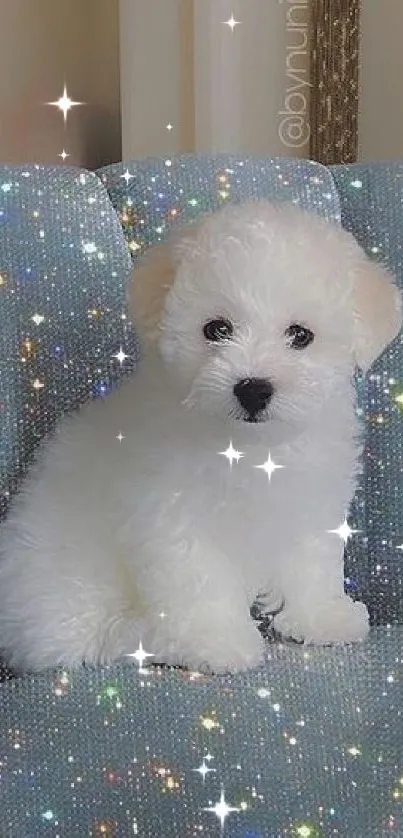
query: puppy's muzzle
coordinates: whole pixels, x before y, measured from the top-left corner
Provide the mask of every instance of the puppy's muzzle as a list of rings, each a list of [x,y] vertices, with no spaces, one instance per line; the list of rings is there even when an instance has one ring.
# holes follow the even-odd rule
[[[274,388],[270,381],[266,379],[256,378],[246,378],[237,382],[234,388],[234,393],[241,407],[247,412],[246,421],[259,422],[259,415],[268,405],[274,393]]]

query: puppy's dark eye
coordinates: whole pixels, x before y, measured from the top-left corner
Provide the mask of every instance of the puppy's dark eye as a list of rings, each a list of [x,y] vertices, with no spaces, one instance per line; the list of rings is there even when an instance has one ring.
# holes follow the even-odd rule
[[[231,322],[223,318],[216,318],[205,323],[203,330],[204,337],[209,341],[216,342],[227,339],[233,335],[233,326]]]
[[[304,349],[314,341],[314,333],[309,329],[298,324],[293,324],[286,330],[285,334],[288,340],[288,345],[293,348],[299,350]]]

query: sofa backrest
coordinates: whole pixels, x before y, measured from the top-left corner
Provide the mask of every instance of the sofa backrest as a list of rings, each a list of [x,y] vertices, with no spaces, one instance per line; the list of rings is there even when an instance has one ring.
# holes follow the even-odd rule
[[[331,221],[340,221],[340,205],[336,187],[331,175],[323,166],[310,161],[284,158],[272,159],[244,159],[227,155],[205,156],[183,155],[171,158],[159,158],[115,164],[98,171],[120,220],[134,260],[150,245],[165,238],[175,225],[195,219],[203,212],[216,210],[230,201],[265,199],[280,201],[291,201],[306,209],[312,209]]]

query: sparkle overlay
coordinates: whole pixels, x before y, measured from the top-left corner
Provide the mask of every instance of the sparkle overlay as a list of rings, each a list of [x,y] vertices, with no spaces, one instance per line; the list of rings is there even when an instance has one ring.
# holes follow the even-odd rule
[[[67,115],[71,108],[81,105],[85,103],[75,101],[71,99],[67,92],[67,88],[65,84],[64,87],[63,92],[58,100],[51,102],[47,102],[48,105],[56,106],[63,114],[65,124],[67,120]],[[62,152],[63,157],[64,152]]]
[[[255,468],[263,470],[267,474],[269,483],[273,474],[276,470],[284,468],[282,465],[274,463],[269,452],[267,461],[260,465],[255,466]]]
[[[341,525],[337,529],[329,530],[329,533],[333,533],[338,535],[344,542],[344,544],[347,544],[348,539],[353,535],[359,531],[351,529],[346,519],[345,519]]]
[[[240,24],[241,22],[234,19],[233,13],[230,18],[226,21],[224,21],[225,25],[227,25],[231,30],[233,32],[236,26]]]
[[[402,565],[403,561],[402,448],[403,373],[399,338],[364,379],[357,374],[357,410],[367,430],[362,476],[352,507],[327,538],[346,542],[346,589],[368,603],[374,625],[368,642],[358,647],[311,649],[292,644],[267,643],[267,663],[254,673],[221,678],[154,667],[153,650],[140,647],[116,666],[52,671],[0,683],[0,747],[1,833],[10,838],[101,836],[271,838],[383,838],[403,835],[403,638]],[[350,228],[374,258],[385,258],[402,281],[403,225],[401,221],[403,166],[397,163],[329,170],[305,161],[260,161],[223,156],[199,158],[185,157],[116,165],[95,175],[61,165],[57,170],[40,166],[0,167],[0,410],[0,496],[2,516],[40,440],[52,430],[56,418],[90,398],[100,398],[136,367],[137,347],[125,309],[124,290],[131,264],[149,245],[164,238],[172,226],[233,200],[262,197],[294,201]],[[236,437],[226,437],[217,456],[226,470],[244,467]],[[282,475],[267,450],[268,459],[255,474],[268,494]],[[122,417],[117,417],[115,446],[128,445]]]
[[[147,658],[155,656],[151,653],[147,653],[144,649],[140,640],[139,647],[135,652],[128,655],[127,656],[137,661],[139,666],[139,672],[144,672],[143,665]]]
[[[238,808],[229,806],[225,799],[225,795],[224,790],[221,791],[220,800],[213,806],[205,807],[205,811],[212,812],[219,818],[221,826],[222,832],[223,830],[226,818],[233,812],[237,812],[241,811]]]
[[[225,451],[219,452],[220,455],[227,458],[231,467],[234,461],[238,463],[244,456],[243,452],[237,451],[233,446],[231,439],[229,445]]]

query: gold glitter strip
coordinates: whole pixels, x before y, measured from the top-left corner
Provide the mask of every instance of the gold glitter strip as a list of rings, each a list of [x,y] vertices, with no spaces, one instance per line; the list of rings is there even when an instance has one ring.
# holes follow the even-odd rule
[[[311,43],[310,80],[312,85],[310,103],[310,123],[311,127],[310,158],[325,165],[351,163],[357,160],[358,146],[359,80],[360,14],[360,0],[311,0]]]

